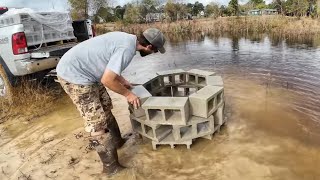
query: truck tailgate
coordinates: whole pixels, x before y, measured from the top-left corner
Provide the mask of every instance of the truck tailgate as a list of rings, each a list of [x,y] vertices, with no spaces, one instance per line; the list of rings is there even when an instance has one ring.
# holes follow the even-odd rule
[[[44,58],[53,57],[51,56],[59,57],[63,56],[66,52],[77,44],[76,42],[71,42],[71,43],[56,45],[51,46],[47,47],[42,47],[38,50],[31,50],[29,53],[31,54],[31,58],[36,58],[34,59],[40,58]]]

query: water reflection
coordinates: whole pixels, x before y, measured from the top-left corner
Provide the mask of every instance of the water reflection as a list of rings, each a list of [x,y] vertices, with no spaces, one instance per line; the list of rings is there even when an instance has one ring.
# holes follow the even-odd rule
[[[257,34],[252,34],[244,36],[238,36],[227,34],[221,35],[211,34],[205,35],[200,33],[198,34],[193,34],[187,37],[180,36],[170,37],[171,41],[167,45],[168,53],[161,55],[153,55],[145,60],[149,62],[147,68],[144,61],[140,58],[136,56],[135,63],[128,68],[127,72],[132,72],[132,68],[142,68],[143,73],[131,78],[137,78],[147,76],[157,70],[180,68],[186,69],[197,68],[213,70],[223,75],[234,75],[255,80],[267,86],[273,86],[280,87],[304,96],[304,101],[294,103],[294,109],[305,113],[311,116],[314,121],[320,121],[320,105],[320,64],[319,37],[308,37],[292,39],[283,39],[275,35]]]

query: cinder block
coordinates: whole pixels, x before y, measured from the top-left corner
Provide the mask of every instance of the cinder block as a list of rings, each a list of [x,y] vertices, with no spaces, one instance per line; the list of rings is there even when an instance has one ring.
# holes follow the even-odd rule
[[[161,96],[164,97],[172,97],[177,93],[178,89],[178,87],[174,86],[168,86],[164,87],[161,93]]]
[[[188,73],[187,76],[187,84],[195,85],[199,86],[203,86],[202,87],[207,85],[206,82],[206,80],[207,76],[204,76],[196,74]]]
[[[172,133],[172,129],[173,129],[171,125],[160,125],[153,123],[147,122],[145,116],[139,118],[135,117],[132,115],[130,115],[131,122],[133,127],[133,130],[137,132],[143,136],[152,140],[158,142],[167,137],[168,135]],[[141,124],[141,128],[140,130],[140,126]]]
[[[206,86],[207,84],[207,80],[208,76],[211,76],[215,74],[214,72],[205,71],[197,69],[192,69],[187,72],[188,76],[187,74],[187,83],[190,84],[195,84],[199,86]]]
[[[197,74],[197,75],[206,76],[211,76],[215,75],[215,72],[206,71],[197,69],[192,69],[188,71],[188,73]]]
[[[206,80],[207,81],[207,85],[216,86],[223,86],[224,84],[221,76],[208,76]]]
[[[186,79],[187,75],[186,73],[181,73],[179,74],[175,74],[163,75],[162,78],[163,76],[163,81],[165,86],[172,86],[184,84],[186,83]]]
[[[214,118],[214,123],[216,126],[220,126],[224,124],[225,123],[224,110],[224,104],[225,103],[221,104],[213,114]]]
[[[174,70],[169,70],[157,72],[156,74],[159,75],[163,75],[178,74],[184,73],[187,72],[182,69],[172,69]]]
[[[208,140],[212,140],[213,134],[209,134],[209,135],[202,136],[201,138],[208,139]]]
[[[206,118],[208,118],[218,107],[222,102],[223,104],[223,87],[215,86],[207,86],[193,94],[189,96],[190,107],[191,113],[192,115],[201,117]]]
[[[137,132],[142,135],[143,135],[142,124],[142,123],[135,120],[131,118],[130,119],[133,131]]]
[[[134,94],[138,96],[140,100],[140,103],[143,104],[148,98],[152,96],[142,85],[138,85],[140,86],[134,86],[132,90],[131,90]],[[129,104],[129,109],[131,114],[132,114],[136,117],[146,116],[145,115],[145,110],[140,107],[137,109],[134,108],[133,105]]]
[[[143,85],[153,96],[158,96],[162,95],[160,93],[162,90],[164,86],[163,78],[162,76],[158,76],[150,80]]]
[[[175,69],[173,70],[169,70],[165,71],[157,72],[157,74],[163,76],[164,85],[169,86],[184,84],[186,83],[186,71],[185,71],[182,69]]]
[[[193,116],[192,116],[188,122],[189,123],[185,126],[173,126],[173,135],[175,140],[179,142],[182,141],[190,140],[195,139],[200,137],[209,135],[213,133],[214,133],[214,118],[215,117],[211,116],[208,118],[204,118]]]
[[[142,107],[146,112],[147,120],[155,122],[159,124],[170,125],[185,125],[189,118],[189,107],[188,98],[186,97],[150,97],[142,106]]]
[[[152,141],[152,145],[154,150],[158,149],[157,148],[157,145],[170,145],[172,149],[173,147],[174,149],[175,145],[186,145],[188,150],[189,149],[190,149],[191,144],[192,146],[192,140],[188,140],[183,142],[182,141],[180,142],[175,141],[173,135],[171,134],[169,135],[161,141],[160,142]]]

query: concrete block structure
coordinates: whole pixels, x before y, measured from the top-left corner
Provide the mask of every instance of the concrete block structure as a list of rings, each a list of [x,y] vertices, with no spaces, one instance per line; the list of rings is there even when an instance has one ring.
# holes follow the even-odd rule
[[[186,82],[187,73],[183,70],[181,69],[178,69],[174,70],[170,70],[158,72],[156,73],[160,76],[162,76],[163,80],[165,86],[171,86],[185,84]]]
[[[208,118],[223,102],[224,97],[223,94],[223,87],[215,86],[207,86],[193,94],[189,96],[191,114],[195,116],[203,117],[204,118]]]
[[[164,86],[163,77],[161,76],[157,76],[147,82],[143,85],[153,96],[161,96],[161,91],[163,90]]]
[[[142,108],[146,110],[145,111],[147,118],[148,121],[153,121],[159,123],[157,124],[176,125],[186,125],[187,121],[189,118],[189,107],[188,98],[186,97],[150,97],[147,101],[143,103]]]
[[[182,142],[175,141],[173,135],[171,134],[161,141],[160,142],[152,141],[152,146],[155,151],[157,149],[157,145],[171,145],[169,146],[173,149],[176,145],[186,145],[188,150],[189,148],[190,150],[190,148],[192,144],[192,140],[180,141]]]
[[[206,80],[207,85],[214,86],[222,86],[223,88],[223,81],[221,76],[208,76]]]
[[[195,139],[199,137],[200,137],[212,134],[214,133],[214,118],[215,117],[211,116],[208,118],[202,118],[194,116],[192,116],[188,122],[188,125],[184,126],[173,126],[173,132],[174,140],[179,141],[177,142]]]
[[[152,95],[141,85],[137,86],[135,86],[132,90],[133,93],[139,97],[141,104],[142,104],[150,97],[152,97]],[[129,105],[129,109],[131,113],[132,114],[136,117],[146,116],[145,115],[145,110],[140,107],[137,109],[136,109],[131,105]]]
[[[143,136],[156,142],[159,142],[165,138],[170,134],[172,134],[172,131],[173,127],[169,125],[159,125],[155,123],[151,123],[147,121],[146,122],[145,116],[139,118],[135,117],[132,115],[130,115],[130,119],[134,130]]]
[[[186,145],[189,150],[193,141],[199,138],[212,139],[214,133],[219,132],[221,126],[225,124],[224,111],[224,94],[223,81],[220,76],[216,76],[214,72],[210,72],[196,69],[185,71],[181,69],[158,72],[156,76],[152,78],[141,86],[136,86],[132,91],[140,98],[142,105],[140,109],[134,109],[131,105],[129,108],[131,113],[130,118],[133,130],[138,133],[143,137],[151,140],[153,149],[160,145],[170,145],[172,149],[177,145]]]
[[[200,86],[206,86],[207,84],[207,78],[208,76],[212,76],[216,73],[212,72],[211,72],[195,69],[191,69],[193,70],[189,70],[187,74],[188,74],[187,77],[187,83],[190,84]]]

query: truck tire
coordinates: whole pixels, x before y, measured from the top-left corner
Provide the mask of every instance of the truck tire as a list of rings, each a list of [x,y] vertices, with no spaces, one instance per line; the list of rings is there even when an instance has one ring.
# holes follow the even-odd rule
[[[0,99],[5,99],[11,102],[13,98],[13,88],[10,81],[9,80],[8,74],[6,72],[4,67],[0,63]]]

